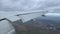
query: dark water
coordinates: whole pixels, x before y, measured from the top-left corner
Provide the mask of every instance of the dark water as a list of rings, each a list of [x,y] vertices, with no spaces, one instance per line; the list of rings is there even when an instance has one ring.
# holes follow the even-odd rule
[[[60,16],[44,16],[46,17],[41,16],[35,19],[38,21],[40,20],[44,21],[42,20],[48,21],[49,20],[57,22],[60,22]]]

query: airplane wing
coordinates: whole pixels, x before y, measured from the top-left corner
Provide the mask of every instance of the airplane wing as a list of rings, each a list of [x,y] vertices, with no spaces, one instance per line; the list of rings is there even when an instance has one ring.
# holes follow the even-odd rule
[[[23,22],[26,22],[30,20],[38,17],[39,16],[40,16],[44,13],[46,13],[46,11],[42,10],[44,11],[40,10],[36,10],[38,11],[29,11],[17,12],[18,11],[14,12],[0,12],[0,20],[4,18],[6,18],[13,22],[14,21],[19,20],[17,19],[21,19]]]

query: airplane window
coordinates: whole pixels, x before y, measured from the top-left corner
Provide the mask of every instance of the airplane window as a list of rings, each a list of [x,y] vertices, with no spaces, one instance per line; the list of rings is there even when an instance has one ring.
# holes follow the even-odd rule
[[[0,28],[0,32],[3,32],[1,33],[0,34],[6,34],[4,33],[11,34],[60,34],[60,0],[0,0],[0,22],[1,22],[0,26],[3,28]],[[10,27],[13,27],[11,30]],[[12,26],[10,26],[11,23]],[[6,21],[5,22],[5,20],[6,20]],[[10,23],[10,24],[9,25],[9,23]],[[4,27],[2,27],[2,26],[3,26]],[[10,28],[8,28],[8,27],[9,27]],[[13,30],[13,28],[14,28],[14,29]],[[8,30],[9,29],[9,32]]]

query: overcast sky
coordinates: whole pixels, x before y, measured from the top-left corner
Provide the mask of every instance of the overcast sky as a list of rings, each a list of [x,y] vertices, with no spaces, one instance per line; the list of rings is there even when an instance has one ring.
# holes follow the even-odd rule
[[[56,7],[59,6],[60,6],[60,0],[0,0],[0,12],[2,10],[7,11],[11,11],[9,10],[14,11],[19,11],[23,10],[21,11],[26,10],[39,10],[42,9],[40,10],[44,9],[42,10],[46,9],[44,10],[48,9],[52,9],[50,8],[56,9],[54,8],[60,8],[60,7]],[[59,9],[59,10],[60,10],[60,9]]]

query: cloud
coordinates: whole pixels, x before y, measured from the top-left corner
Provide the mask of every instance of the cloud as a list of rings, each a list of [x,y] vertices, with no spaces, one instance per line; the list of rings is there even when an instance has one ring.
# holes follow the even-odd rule
[[[39,9],[43,10],[51,7],[58,6],[60,5],[60,0],[0,0],[0,10],[9,11],[18,11],[31,10],[41,10]]]
[[[3,4],[1,6],[2,10],[13,10],[11,9],[16,10],[28,10],[39,7],[37,6],[40,1],[41,0],[1,0],[1,4]]]
[[[42,4],[42,6],[41,7],[46,8],[55,7],[53,6],[57,7],[55,6],[60,6],[60,0],[45,0]]]

